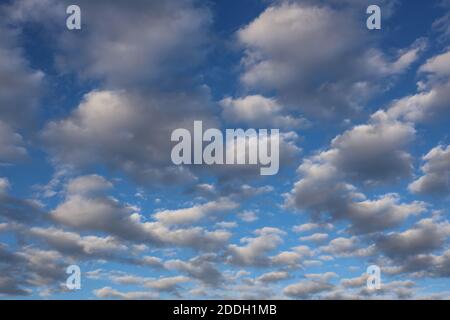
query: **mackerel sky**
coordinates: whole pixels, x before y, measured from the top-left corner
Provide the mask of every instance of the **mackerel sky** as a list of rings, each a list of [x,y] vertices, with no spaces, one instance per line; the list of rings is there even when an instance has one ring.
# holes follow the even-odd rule
[[[413,299],[422,298],[443,299],[450,298],[450,134],[450,1],[294,0],[290,1],[100,0],[1,0],[0,5],[0,299]],[[274,176],[261,176],[257,165],[174,165],[171,160],[171,132],[179,127],[192,130],[194,121],[202,121],[206,128],[280,129],[280,171]],[[382,9],[381,30],[368,30],[366,8],[374,3]],[[81,8],[81,30],[68,30],[66,8],[73,3]],[[366,269],[371,265],[380,266],[382,282],[380,290],[368,290]],[[66,268],[75,264],[81,269],[81,290],[68,290]]]

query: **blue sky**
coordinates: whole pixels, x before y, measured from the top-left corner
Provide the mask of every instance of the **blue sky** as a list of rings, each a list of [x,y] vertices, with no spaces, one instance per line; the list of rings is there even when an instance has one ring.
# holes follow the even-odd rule
[[[247,0],[237,2],[180,0],[156,1],[77,1],[81,11],[82,30],[67,30],[67,1],[2,0],[0,8],[0,293],[2,299],[348,299],[445,299],[449,297],[450,254],[449,239],[450,150],[448,128],[450,92],[450,3],[446,1],[376,1],[382,12],[381,30],[366,29],[366,9],[372,1],[333,0],[275,1]],[[261,176],[254,166],[175,166],[171,160],[171,132],[178,128],[191,129],[195,120],[222,130],[230,128],[280,129],[280,172],[273,176]],[[382,289],[373,291],[366,289],[367,267],[375,264],[381,268]],[[81,290],[65,288],[68,265],[81,266]]]

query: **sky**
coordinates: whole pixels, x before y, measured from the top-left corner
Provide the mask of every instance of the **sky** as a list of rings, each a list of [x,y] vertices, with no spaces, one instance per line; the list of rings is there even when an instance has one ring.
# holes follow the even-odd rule
[[[132,1],[1,0],[0,5],[0,299],[448,299],[450,295],[450,139],[448,130],[450,109],[450,1],[283,0],[201,1],[192,0]],[[271,176],[261,176],[259,165],[175,165],[171,159],[171,132],[180,128],[193,129],[194,121],[202,121],[205,128],[279,129],[280,172]],[[81,30],[68,30],[66,8],[75,3],[81,10]],[[381,8],[381,29],[368,30],[366,8],[374,3]],[[67,268],[72,265],[80,267],[81,287],[73,291],[67,287]],[[367,288],[368,266],[379,266],[382,284],[376,291]]]

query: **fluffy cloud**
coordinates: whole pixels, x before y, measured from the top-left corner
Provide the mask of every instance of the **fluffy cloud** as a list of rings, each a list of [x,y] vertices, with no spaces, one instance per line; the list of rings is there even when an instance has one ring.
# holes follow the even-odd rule
[[[102,287],[104,288],[94,290],[94,295],[99,298],[104,299],[110,299],[133,300],[153,300],[159,298],[159,294],[155,292],[144,291],[140,291],[122,292],[114,289],[110,287]]]
[[[23,139],[21,135],[11,130],[11,128],[2,121],[0,121],[0,161],[14,161],[25,157],[27,153],[24,147]]]
[[[133,207],[122,204],[115,199],[108,196],[100,192],[106,182],[102,184],[90,184],[91,189],[91,194],[67,193],[65,201],[60,204],[50,213],[53,220],[66,226],[80,230],[91,231],[99,231],[119,238],[124,240],[147,243],[158,246],[170,245],[181,246],[186,246],[194,248],[208,250],[222,246],[229,239],[230,235],[228,232],[219,230],[213,231],[207,231],[199,227],[179,228],[178,229],[170,228],[159,222],[146,222],[142,221],[142,217]],[[67,190],[74,190],[73,186],[88,179],[83,177],[69,183]]]
[[[111,3],[105,0],[95,1],[82,0],[77,2],[82,10],[83,33],[68,33],[62,28],[55,30],[50,35],[59,49],[60,54],[55,58],[61,70],[74,70],[82,77],[104,80],[110,85],[123,87],[158,83],[162,77],[171,83],[177,83],[176,77],[185,75],[186,70],[191,68],[202,58],[201,49],[208,37],[207,30],[211,20],[210,11],[204,6],[196,5],[194,1],[170,0],[163,3],[140,0],[131,3],[121,0]],[[65,10],[72,2],[49,0],[43,1],[19,0],[7,7],[9,19],[17,23],[33,21],[47,27],[53,27],[65,19]]]
[[[257,281],[265,283],[277,282],[283,280],[288,279],[289,277],[289,273],[285,271],[280,271],[276,272],[269,272],[262,275],[257,278]]]
[[[151,97],[146,102],[142,97],[130,94],[123,91],[93,91],[86,95],[81,103],[67,119],[55,121],[48,123],[42,135],[49,149],[60,163],[71,164],[84,167],[98,162],[103,163],[114,169],[120,169],[142,183],[155,183],[163,181],[169,182],[193,180],[193,176],[188,170],[173,165],[170,159],[170,133],[175,129],[181,127],[191,127],[194,119],[202,118],[202,111],[207,104],[202,105],[197,101],[191,100],[185,95],[176,95],[163,98],[164,102],[159,101]],[[181,111],[180,107],[184,108],[183,114],[191,114],[192,122],[186,117],[180,120],[177,116],[177,110]],[[188,111],[196,110],[194,114]]]
[[[216,287],[223,283],[225,279],[221,272],[217,269],[214,263],[218,258],[213,254],[207,254],[189,259],[189,261],[183,261],[178,259],[172,260],[167,261],[164,265],[167,269],[172,270],[177,270],[186,274],[190,277],[198,280],[207,286]]]
[[[402,149],[409,144],[415,138],[415,129],[409,125],[398,121],[389,121],[380,114],[375,114],[368,124],[358,125],[333,139],[329,153],[329,161],[335,166],[346,173],[350,178],[370,183],[371,182],[388,181],[393,179],[405,177],[409,176],[412,170],[412,157]]]
[[[303,241],[310,241],[318,243],[322,242],[328,239],[328,234],[322,233],[315,233],[309,236],[306,236],[300,237],[300,240]]]
[[[223,99],[220,103],[223,109],[223,118],[231,123],[244,124],[258,128],[268,128],[266,127],[286,129],[293,128],[298,129],[307,125],[307,120],[300,118],[296,118],[289,115],[282,115],[283,108],[275,99],[266,97],[259,95],[253,95],[237,99],[230,98],[230,97]]]
[[[37,106],[42,90],[44,76],[43,72],[31,69],[28,62],[24,57],[24,53],[19,44],[20,31],[6,26],[5,21],[5,13],[2,6],[0,9],[0,18],[2,21],[0,24],[0,75],[1,79],[0,84],[0,162],[5,161],[15,161],[23,158],[26,154],[23,141],[22,132],[28,133],[36,125],[33,121],[36,116]]]
[[[222,212],[231,210],[237,208],[238,204],[226,198],[221,198],[216,201],[209,202],[205,204],[201,205],[194,206],[194,207],[175,210],[165,210],[154,214],[154,218],[159,221],[167,225],[188,224],[192,223],[204,218],[217,212]]]
[[[341,238],[336,238],[332,240],[325,246],[319,248],[320,251],[334,256],[341,257],[364,257],[369,256],[375,253],[374,246],[362,247],[359,238],[355,237],[347,238],[339,237]]]
[[[282,242],[282,237],[285,233],[279,229],[275,228],[266,227],[261,229],[255,230],[256,237],[252,238],[242,238],[241,242],[246,244],[242,246],[230,245],[228,249],[229,256],[227,257],[227,261],[232,264],[247,266],[249,265],[254,266],[262,266],[270,264],[270,260],[267,254],[278,247]]]
[[[424,46],[423,42],[419,42],[407,49],[400,50],[395,58],[388,58],[371,44],[358,24],[359,19],[353,10],[331,8],[331,6],[320,6],[316,4],[304,4],[282,2],[267,8],[259,17],[238,31],[239,42],[245,47],[245,56],[242,61],[244,71],[240,80],[248,87],[279,91],[284,102],[297,106],[307,113],[324,116],[342,115],[360,109],[363,102],[374,93],[378,85],[373,81],[405,71],[417,58]]]
[[[397,226],[408,217],[419,214],[425,210],[425,205],[419,201],[406,204],[399,203],[398,195],[388,194],[373,200],[366,199],[364,195],[357,192],[355,187],[340,180],[341,174],[337,168],[326,162],[327,153],[316,156],[312,159],[305,159],[298,169],[302,177],[294,186],[293,190],[286,197],[286,206],[301,210],[305,210],[317,218],[323,218],[330,217],[334,220],[346,219],[351,222],[350,230],[356,233],[368,233],[378,231]]]
[[[76,233],[72,232],[68,232],[54,228],[47,228],[33,227],[26,234],[41,240],[48,244],[54,249],[68,256],[85,258],[94,257],[92,258],[104,259],[108,258],[113,259],[117,259],[121,256],[126,257],[127,247],[113,237],[109,236],[104,238],[95,236],[85,236],[83,237]]]
[[[53,288],[60,291],[60,284],[66,279],[65,268],[63,262],[63,258],[57,251],[48,251],[30,247],[15,250],[15,252],[11,252],[4,244],[0,244],[0,296],[4,295],[9,296],[24,296],[32,294],[32,288],[35,288],[42,293],[47,288]]]
[[[9,181],[5,178],[0,178],[0,217],[15,222],[21,222],[32,223],[41,219],[44,217],[44,210],[41,203],[31,199],[25,199],[19,198],[14,196],[9,193],[10,185]]]
[[[307,299],[316,294],[328,291],[334,288],[334,285],[328,282],[332,279],[337,276],[335,273],[324,273],[326,274],[314,275],[305,275],[308,279],[295,284],[290,285],[283,289],[283,293],[287,296],[292,298],[301,299]]]
[[[436,249],[440,248],[446,241],[450,235],[450,225],[447,221],[443,222],[438,222],[431,219],[423,219],[416,224],[413,228],[400,233],[394,232],[380,237],[376,244],[379,249],[388,256],[395,259],[402,259],[408,256],[431,252]]]
[[[421,168],[424,173],[424,175],[409,185],[409,190],[415,193],[424,194],[429,194],[448,195],[450,192],[450,146],[437,146],[431,150],[428,154],[423,157],[425,163]]]
[[[0,38],[0,72],[2,79],[0,86],[0,119],[9,125],[13,130],[18,129],[23,129],[25,124],[30,125],[34,119],[36,109],[38,100],[41,94],[44,76],[43,72],[34,70],[30,68],[28,61],[24,59],[23,50],[20,48],[18,40],[20,35],[19,30],[8,28],[4,25],[5,16],[1,7],[0,10],[0,16],[2,19],[0,26],[1,33]]]
[[[413,95],[407,96],[396,101],[391,105],[387,112],[389,117],[414,122],[423,122],[443,115],[447,115],[449,110],[448,103],[450,96],[449,92],[450,84],[450,54],[448,50],[446,52],[431,58],[423,65],[419,69],[421,75],[426,75],[427,79],[422,81],[418,82],[418,92]]]

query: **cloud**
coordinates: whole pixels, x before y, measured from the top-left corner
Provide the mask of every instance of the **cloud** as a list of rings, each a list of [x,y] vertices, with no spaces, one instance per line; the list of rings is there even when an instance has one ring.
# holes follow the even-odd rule
[[[329,156],[333,157],[334,151],[327,151],[309,159],[305,159],[298,169],[301,179],[295,183],[294,187],[290,193],[286,195],[285,205],[289,208],[306,211],[316,218],[339,220],[347,220],[351,222],[349,229],[355,233],[369,233],[397,226],[408,217],[419,214],[425,210],[425,204],[420,202],[414,202],[407,204],[399,203],[399,196],[395,194],[386,194],[374,200],[369,200],[362,194],[358,192],[354,186],[341,181],[342,177],[341,172],[333,165],[329,163]]]
[[[173,84],[187,76],[187,70],[191,70],[202,57],[203,47],[208,37],[208,30],[212,20],[210,12],[206,6],[199,5],[194,1],[170,0],[163,3],[140,0],[131,3],[121,0],[111,3],[105,0],[95,1],[81,0],[76,3],[82,10],[82,32],[68,34],[63,28],[59,29],[51,28],[65,19],[65,9],[72,3],[68,1],[48,1],[19,0],[7,7],[9,20],[21,23],[32,21],[46,27],[51,34],[59,53],[55,58],[58,65],[64,71],[76,71],[81,77],[105,81],[108,85],[121,87],[160,83],[162,78]]]
[[[158,292],[169,292],[176,293],[177,289],[178,289],[180,284],[190,281],[190,279],[186,277],[181,276],[167,277],[162,277],[157,279],[153,278],[146,278],[138,276],[126,274],[119,273],[118,275],[110,275],[111,280],[117,284],[126,285],[137,285],[145,287],[154,290]]]
[[[36,112],[37,104],[41,95],[44,77],[44,73],[38,70],[34,70],[29,66],[29,62],[24,57],[24,53],[20,46],[19,40],[20,36],[19,30],[4,25],[6,19],[2,8],[0,8],[0,16],[2,20],[0,27],[0,72],[2,80],[0,84],[0,119],[13,130],[24,129],[28,127],[32,127]]]
[[[5,194],[10,188],[10,183],[8,179],[6,178],[0,178],[0,194]]]
[[[245,266],[263,266],[269,264],[270,260],[267,254],[278,247],[282,242],[281,236],[285,234],[281,229],[266,227],[254,231],[256,237],[252,238],[242,238],[240,242],[246,244],[242,246],[238,246],[233,244],[228,247],[228,253],[227,262],[238,265]]]
[[[246,211],[241,212],[237,215],[242,221],[250,223],[251,222],[257,221],[259,219],[257,215],[254,211],[244,210]]]
[[[371,182],[385,182],[391,180],[410,176],[412,169],[412,157],[402,149],[415,139],[415,129],[408,124],[397,121],[390,121],[377,114],[371,117],[369,124],[359,125],[334,138],[331,144],[332,149],[329,151],[327,160],[339,169],[345,172],[350,178],[358,181]]]
[[[244,71],[241,77],[242,83],[248,87],[278,92],[283,102],[296,107],[309,114],[330,117],[354,113],[362,108],[362,104],[378,90],[384,89],[377,81],[404,71],[417,59],[424,46],[423,41],[417,42],[409,48],[400,50],[394,58],[388,58],[372,44],[358,24],[360,11],[343,7],[337,8],[328,5],[302,4],[291,2],[280,2],[269,7],[249,24],[239,30],[237,36],[245,51],[245,55],[242,61]]]
[[[13,296],[25,296],[33,294],[32,287],[42,292],[47,288],[53,288],[60,291],[60,284],[64,281],[66,277],[64,264],[62,263],[63,258],[57,251],[48,251],[30,247],[19,248],[12,253],[5,244],[0,244],[0,295]]]
[[[108,181],[103,177],[98,175],[88,175],[84,176],[78,177],[70,181],[67,186],[67,193],[71,195],[81,195],[93,193],[100,192],[104,191],[113,187],[112,183]]]
[[[336,257],[365,257],[375,254],[374,246],[365,247],[361,246],[360,238],[354,236],[350,238],[339,237],[332,240],[325,246],[320,247],[319,250],[322,252],[330,254]]]
[[[376,244],[378,249],[391,258],[401,260],[408,256],[431,252],[432,251],[441,248],[450,235],[450,225],[447,221],[443,222],[437,222],[432,219],[422,219],[410,229],[403,232],[394,232],[380,236]]]
[[[300,240],[303,241],[309,241],[319,243],[324,241],[328,239],[328,234],[322,233],[315,233],[309,236],[306,236],[300,237]]]
[[[290,115],[282,115],[283,107],[273,98],[269,98],[259,95],[252,95],[236,99],[230,97],[223,99],[220,103],[223,109],[222,115],[225,120],[231,123],[244,124],[257,128],[276,128],[287,129],[291,128],[298,129],[307,126],[307,121],[302,118],[297,118]]]
[[[142,221],[142,216],[131,206],[122,204],[115,199],[94,191],[100,190],[91,190],[91,194],[72,194],[68,193],[65,200],[56,207],[50,214],[53,220],[66,226],[80,230],[87,231],[99,231],[116,237],[120,239],[134,242],[150,244],[157,246],[171,245],[196,248],[203,250],[208,250],[222,246],[229,239],[230,235],[228,232],[219,230],[213,231],[207,231],[199,227],[181,228],[176,229],[170,228],[159,222],[146,222]],[[98,185],[91,184],[90,187],[104,188],[103,184]],[[74,181],[85,181],[86,177]],[[73,181],[68,185],[73,187]]]
[[[218,212],[222,212],[232,210],[238,207],[238,204],[226,198],[220,198],[220,199],[206,203],[201,205],[197,205],[193,207],[175,210],[167,210],[161,211],[153,215],[155,219],[167,225],[171,225],[190,224],[197,221],[209,216]]]
[[[22,159],[28,154],[24,146],[23,137],[19,134],[11,130],[11,128],[2,121],[0,121],[0,160],[2,161],[13,162],[17,160]]]
[[[23,137],[24,133],[28,134],[35,126],[35,118],[37,114],[38,103],[42,93],[44,78],[44,73],[38,70],[34,70],[29,66],[29,62],[25,59],[24,54],[19,42],[20,36],[20,30],[14,29],[5,22],[6,18],[6,14],[2,8],[0,8],[0,51],[0,161],[15,162],[24,158],[27,154]]]
[[[420,194],[443,195],[448,195],[450,192],[450,146],[445,147],[441,145],[434,148],[426,155],[422,158],[425,162],[421,169],[423,171],[424,175],[409,185],[409,190],[414,193]]]
[[[313,223],[309,222],[301,225],[297,225],[292,228],[292,231],[298,233],[300,233],[314,230],[320,228],[324,228],[328,230],[334,229],[332,224],[327,224],[321,225],[323,224]]]
[[[159,298],[159,294],[155,292],[143,291],[138,291],[122,292],[114,289],[110,287],[105,287],[98,289],[94,290],[94,295],[99,298],[104,299],[110,299],[133,300],[153,300]]]
[[[285,271],[276,271],[274,272],[269,272],[262,275],[257,278],[257,281],[265,283],[269,283],[281,281],[289,278],[289,273]]]
[[[284,288],[283,292],[286,296],[297,299],[306,299],[310,298],[314,295],[334,289],[334,285],[328,282],[332,278],[338,276],[334,273],[326,273],[322,275],[309,275],[308,278],[313,280],[307,280],[292,284]]]
[[[0,178],[0,217],[5,218],[10,221],[26,223],[31,223],[35,222],[44,218],[45,211],[41,203],[35,200],[31,199],[21,199],[9,194],[10,185],[8,180],[4,178]]]
[[[424,122],[433,119],[444,116],[448,113],[448,108],[450,80],[450,71],[449,67],[450,61],[450,55],[448,50],[446,52],[430,58],[426,63],[419,68],[419,75],[426,75],[426,80],[422,80],[418,82],[418,93],[404,97],[392,103],[387,112],[389,117],[395,119],[401,119],[412,122]]]
[[[177,270],[186,274],[190,277],[198,280],[207,286],[216,287],[224,283],[225,279],[221,272],[217,268],[214,263],[217,258],[214,254],[207,254],[190,259],[187,261],[183,261],[178,259],[174,260],[168,260],[164,265],[167,269],[172,270]]]
[[[96,236],[81,236],[77,233],[60,230],[53,227],[49,228],[34,227],[25,233],[30,236],[34,237],[43,241],[59,252],[68,256],[79,258],[110,259],[120,260],[121,256],[125,258],[128,249],[129,248],[113,237],[109,236],[104,238]]]
[[[103,163],[112,169],[120,169],[140,183],[153,184],[165,181],[167,183],[191,181],[195,178],[186,168],[174,166],[170,159],[170,134],[175,128],[186,127],[191,127],[194,119],[201,119],[208,102],[202,103],[182,94],[177,94],[161,97],[162,101],[154,97],[147,97],[149,101],[139,95],[130,94],[124,91],[92,91],[84,96],[83,100],[67,119],[48,122],[42,136],[50,152],[55,156],[57,163],[70,164],[80,167],[87,167],[95,163]],[[192,114],[180,120],[179,114],[180,108],[184,109],[183,114]]]

